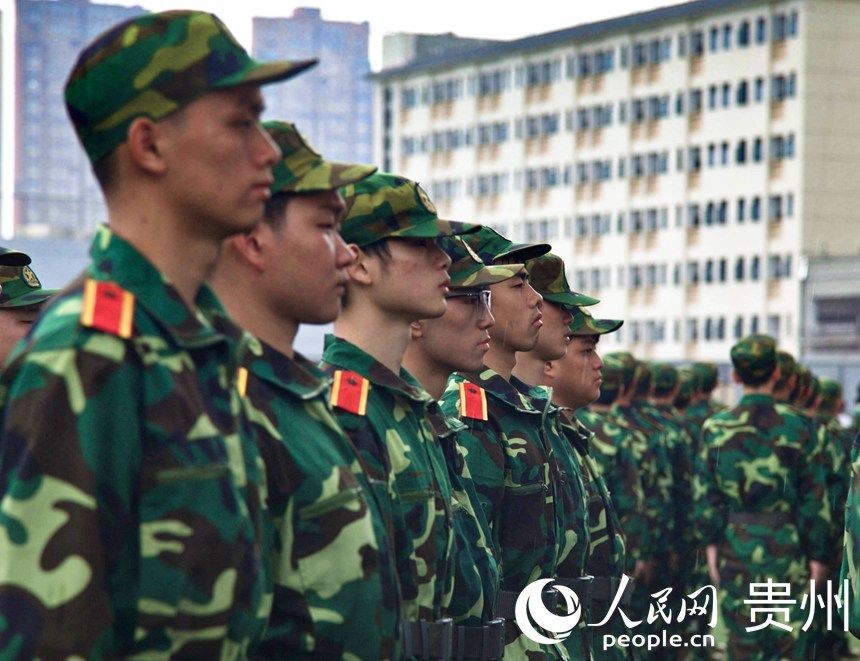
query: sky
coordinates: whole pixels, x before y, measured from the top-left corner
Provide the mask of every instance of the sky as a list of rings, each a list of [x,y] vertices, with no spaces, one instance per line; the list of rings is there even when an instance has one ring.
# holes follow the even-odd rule
[[[275,0],[232,0],[228,2],[208,0],[113,0],[107,4],[140,5],[152,11],[181,8],[202,9],[218,14],[239,40],[250,50],[252,35],[252,17],[290,16],[296,7],[311,6],[320,8],[323,19],[354,22],[368,21],[370,25],[370,60],[372,70],[381,68],[383,35],[396,32],[454,33],[460,36],[499,39],[512,39],[674,4],[682,0],[534,0],[513,3],[509,8],[501,10],[499,0],[433,0],[426,2],[383,0],[360,2],[353,0],[321,0],[295,3]],[[0,0],[2,17],[2,142],[0,194],[0,235],[7,236],[11,232],[13,176],[14,107],[12,103],[14,72],[14,0]]]

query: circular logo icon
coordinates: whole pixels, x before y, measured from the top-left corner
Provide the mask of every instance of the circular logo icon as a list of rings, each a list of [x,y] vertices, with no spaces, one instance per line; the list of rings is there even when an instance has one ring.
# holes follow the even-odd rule
[[[420,185],[416,184],[416,189],[418,197],[420,201],[427,210],[427,211],[436,215],[437,211],[435,206],[427,194]]]
[[[35,274],[29,266],[24,266],[22,270],[22,276],[27,285],[33,288],[40,288],[41,284]]]
[[[560,585],[551,586],[562,596],[565,604],[567,615],[559,615],[551,612],[545,605],[542,598],[543,588],[554,579],[541,579],[530,584],[520,593],[515,606],[515,616],[516,622],[523,634],[531,640],[540,644],[551,645],[558,644],[568,637],[581,618],[581,605],[575,592],[566,586]],[[552,638],[542,634],[536,629],[535,625],[546,632],[553,634]]]

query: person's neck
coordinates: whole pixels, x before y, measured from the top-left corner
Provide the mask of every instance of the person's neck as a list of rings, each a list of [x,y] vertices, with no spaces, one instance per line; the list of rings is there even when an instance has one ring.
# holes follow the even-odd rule
[[[422,384],[423,388],[436,400],[441,399],[447,385],[448,379],[452,372],[449,367],[441,365],[430,359],[422,350],[414,339],[407,347],[402,362],[403,367]]]
[[[211,284],[228,312],[235,322],[250,332],[263,342],[290,358],[295,358],[293,345],[299,326],[297,321],[276,316],[260,294],[260,289],[255,287],[254,273],[222,258],[211,278]]]
[[[758,386],[743,385],[743,391],[745,395],[762,395],[773,396],[773,383],[766,383]]]
[[[188,223],[172,218],[168,211],[158,208],[158,204],[141,204],[140,208],[135,208],[125,201],[115,203],[109,207],[109,226],[115,234],[128,242],[160,271],[171,283],[189,308],[195,309],[195,300],[202,284],[209,276],[219,256],[222,238],[187,231]]]
[[[512,375],[521,381],[529,385],[549,385],[544,383],[544,374],[545,362],[535,355],[534,351],[517,353],[515,357],[515,365],[512,370]]]
[[[611,409],[612,404],[602,404],[595,402],[590,405],[591,410],[596,413],[608,413]]]
[[[334,335],[353,344],[371,356],[395,374],[399,374],[406,348],[411,339],[410,322],[370,305],[360,304],[354,301],[343,311],[334,324]]]
[[[484,361],[484,365],[500,375],[508,382],[517,363],[516,352],[502,345],[496,340],[491,340],[489,351],[485,354]]]

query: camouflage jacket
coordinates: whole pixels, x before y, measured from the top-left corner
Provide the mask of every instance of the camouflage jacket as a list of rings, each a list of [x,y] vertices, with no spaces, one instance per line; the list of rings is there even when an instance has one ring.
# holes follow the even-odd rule
[[[643,486],[646,502],[646,515],[649,519],[649,526],[652,531],[661,531],[652,537],[651,560],[664,556],[668,553],[674,526],[674,505],[672,501],[673,475],[670,462],[669,445],[665,431],[644,414],[637,404],[623,405],[614,404],[610,414],[622,427],[634,429],[644,435],[647,440],[647,448],[643,449],[640,460],[643,466],[642,475],[648,479]],[[645,468],[653,465],[653,471]]]
[[[471,432],[457,419],[446,417],[438,407],[430,411],[429,420],[443,450],[453,490],[452,507],[455,561],[452,590],[449,601],[444,604],[446,616],[452,618],[456,625],[474,626],[488,623],[494,616],[494,609],[500,582],[499,570],[491,532],[476,492],[474,483],[465,460],[465,452],[459,441]]]
[[[626,543],[627,571],[632,570],[635,561],[648,559],[651,540],[640,466],[635,457],[642,452],[635,447],[647,448],[647,440],[642,433],[633,429],[623,429],[610,415],[602,415],[585,408],[575,411],[576,418],[592,433],[588,445],[590,456],[595,460],[612,502]],[[657,513],[651,515],[656,518]]]
[[[691,404],[685,409],[683,414],[686,419],[690,420],[700,429],[706,419],[714,413],[708,400],[702,400]]]
[[[365,415],[334,407],[335,415],[363,459],[381,503],[387,501],[393,524],[397,566],[401,584],[403,617],[411,621],[419,619],[435,621],[442,616],[444,605],[450,602],[453,576],[452,489],[442,448],[436,440],[427,413],[438,405],[409,373],[402,368],[397,376],[357,346],[340,338],[328,336],[322,362],[323,370],[332,375],[338,370],[353,371],[370,381]]]
[[[855,636],[860,637],[860,465],[855,457],[851,463],[850,482],[845,513],[844,546],[840,578],[840,585],[847,580],[850,588],[850,594],[848,600],[848,610],[849,628]]]
[[[390,522],[384,517],[352,445],[339,426],[329,405],[330,380],[314,365],[299,355],[292,359],[256,339],[249,346],[240,380],[266,468],[269,510],[279,533],[274,562],[274,599],[271,616],[260,655],[270,658],[294,658],[300,655],[367,658],[395,658],[398,633],[399,588],[389,532]]]
[[[262,635],[271,601],[263,559],[269,551],[265,546],[261,461],[235,385],[238,360],[247,337],[228,321],[212,291],[202,286],[192,312],[172,285],[130,244],[102,226],[93,241],[87,285],[78,280],[62,293],[18,347],[0,381],[2,429],[0,449],[0,505],[5,533],[0,544],[0,616],[5,657],[121,657],[139,655],[233,658],[248,655]],[[123,291],[91,283],[116,283]],[[116,324],[111,332],[96,328]]]
[[[815,420],[817,424],[817,436],[829,466],[828,485],[828,497],[832,513],[834,529],[841,533],[844,528],[844,510],[849,484],[849,466],[850,462],[845,442],[845,432],[835,417],[820,417]]]
[[[694,492],[693,483],[697,461],[695,453],[698,443],[681,422],[681,415],[674,406],[667,404],[654,405],[655,410],[663,417],[664,426],[674,434],[674,441],[670,446],[670,458],[673,476],[672,497],[675,504],[674,513],[675,540],[685,552],[690,553],[699,540],[692,517]]]
[[[459,419],[470,431],[459,438],[481,504],[491,529],[501,571],[501,590],[519,592],[535,580],[555,576],[559,551],[563,543],[560,470],[544,428],[542,411],[535,409],[504,377],[489,369],[480,373],[452,374],[440,403],[445,415]],[[542,652],[554,657],[567,657],[562,646],[542,647],[526,638],[512,621],[506,621],[506,655],[520,656]],[[460,415],[460,385],[464,382],[485,389],[487,420]]]
[[[706,499],[697,505],[699,522],[706,543],[726,542],[737,557],[766,558],[776,554],[787,557],[804,557],[827,562],[831,554],[831,519],[826,497],[826,478],[818,457],[808,457],[808,427],[797,417],[780,414],[771,396],[759,394],[746,394],[735,408],[713,415],[704,425],[702,445]],[[734,512],[749,513],[786,513],[794,520],[795,526],[783,526],[777,540],[772,527],[761,524],[729,524],[729,514]]]

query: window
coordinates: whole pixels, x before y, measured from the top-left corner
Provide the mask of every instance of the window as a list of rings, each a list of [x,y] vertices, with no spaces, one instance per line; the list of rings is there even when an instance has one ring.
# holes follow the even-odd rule
[[[718,224],[723,225],[727,224],[727,213],[728,205],[727,201],[724,200],[720,202],[718,209]]]
[[[716,329],[716,336],[718,340],[725,340],[725,317],[721,317],[717,320]]]
[[[736,218],[738,223],[743,223],[745,219],[746,203],[745,198],[738,198],[736,208]]]
[[[730,106],[731,89],[729,83],[724,83],[722,87],[722,107],[726,108]]]
[[[700,224],[700,220],[699,205],[694,203],[688,206],[688,225],[691,227],[698,227]]]
[[[698,319],[687,319],[687,341],[693,342],[698,340]]]
[[[757,334],[759,331],[759,320],[757,315],[752,315],[750,319],[750,334]]]
[[[717,52],[719,45],[719,29],[716,25],[710,28],[709,48],[711,52]]]
[[[702,105],[702,93],[701,89],[694,89],[690,90],[689,97],[689,109],[690,113],[696,113],[701,111]]]
[[[708,90],[708,108],[712,110],[717,107],[717,100],[718,90],[715,85],[711,85]]]
[[[789,14],[788,21],[788,35],[792,37],[796,37],[798,32],[798,24],[799,20],[798,13],[795,9]]]
[[[698,30],[692,33],[690,37],[690,48],[691,54],[695,57],[703,56],[704,50],[704,36],[702,31]]]
[[[707,159],[708,167],[714,167],[716,163],[716,145],[712,143],[708,145],[707,152]]]
[[[737,38],[738,46],[742,47],[746,47],[749,45],[750,35],[750,28],[749,21],[745,20],[740,23]]]
[[[710,341],[713,337],[712,323],[712,319],[709,317],[704,320],[704,329],[703,336],[705,341]]]
[[[747,104],[748,96],[748,84],[746,80],[741,80],[738,84],[736,92],[736,102],[738,106],[744,106]]]
[[[750,279],[754,281],[758,281],[760,277],[760,256],[754,256],[751,261],[750,270]]]
[[[756,102],[762,102],[764,98],[764,80],[761,76],[755,79],[754,88],[754,97]]]
[[[713,282],[714,278],[714,264],[713,260],[709,259],[705,262],[704,275],[704,282],[709,284]]]
[[[747,157],[746,140],[741,139],[738,143],[736,147],[735,160],[737,164],[745,164]]]
[[[780,13],[773,16],[772,40],[776,42],[785,40],[787,35],[787,18],[785,14]]]
[[[698,172],[701,168],[701,148],[697,146],[690,148],[689,157],[689,167],[692,172]]]
[[[687,35],[682,33],[678,35],[678,57],[685,57],[687,52]]]
[[[753,162],[758,163],[762,161],[762,157],[763,143],[761,138],[755,138],[753,142],[752,158]]]
[[[706,206],[705,217],[705,224],[708,226],[715,224],[715,206],[712,202],[708,202]]]
[[[698,284],[699,280],[699,266],[698,262],[692,261],[687,262],[687,284]]]
[[[720,157],[721,165],[725,166],[728,165],[729,159],[729,146],[728,142],[723,142],[720,146]]]
[[[735,279],[738,283],[744,281],[745,277],[745,261],[744,257],[737,257],[735,264]]]
[[[742,338],[744,333],[744,320],[742,316],[737,316],[735,320],[734,329],[734,337],[737,341]]]
[[[761,199],[757,196],[752,199],[752,200],[750,217],[752,221],[756,222],[760,220],[761,212]]]
[[[767,320],[767,334],[770,335],[776,339],[778,339],[780,334],[780,317],[777,315],[768,315]]]
[[[676,96],[675,103],[675,109],[676,115],[682,115],[684,111],[684,96],[682,92],[678,92]]]
[[[794,197],[792,193],[789,193],[786,197],[786,217],[790,218],[794,216]]]
[[[724,50],[729,50],[731,47],[732,27],[731,24],[726,23],[723,27],[722,36],[722,46]]]
[[[727,276],[727,259],[723,258],[719,260],[718,275],[719,282],[723,283],[726,282]]]
[[[764,17],[759,17],[756,21],[756,44],[763,44],[766,40],[766,21]]]

